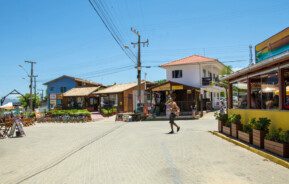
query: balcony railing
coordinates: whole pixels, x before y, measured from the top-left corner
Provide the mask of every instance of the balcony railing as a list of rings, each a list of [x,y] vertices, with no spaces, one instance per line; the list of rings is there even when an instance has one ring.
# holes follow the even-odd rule
[[[211,84],[213,81],[218,82],[219,82],[219,78],[217,76],[216,78],[210,77],[203,77],[202,80],[202,84],[203,86],[207,86]]]

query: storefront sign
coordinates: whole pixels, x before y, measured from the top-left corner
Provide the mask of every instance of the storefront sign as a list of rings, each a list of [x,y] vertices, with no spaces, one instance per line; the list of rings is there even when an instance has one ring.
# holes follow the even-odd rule
[[[57,99],[62,100],[63,99],[63,95],[61,94],[57,94],[56,97]]]
[[[152,91],[170,91],[170,84],[168,83],[163,85],[162,85],[152,89]]]
[[[280,32],[257,45],[255,47],[256,63],[257,63],[270,58],[281,54],[287,51],[289,51],[289,27]]]
[[[187,90],[187,94],[192,94],[192,90]]]
[[[57,105],[57,101],[55,100],[50,100],[50,105],[52,106],[56,106]]]
[[[50,100],[56,100],[57,99],[57,95],[53,93],[54,94],[50,94]]]
[[[173,85],[172,88],[172,90],[183,90],[183,85]]]

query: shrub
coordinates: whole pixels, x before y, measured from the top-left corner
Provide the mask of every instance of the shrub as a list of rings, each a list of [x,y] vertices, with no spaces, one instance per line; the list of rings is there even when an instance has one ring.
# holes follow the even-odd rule
[[[112,116],[112,115],[117,113],[117,108],[116,107],[113,107],[109,108],[102,108],[101,111],[102,115],[107,116]]]
[[[35,116],[35,112],[25,112],[23,113],[24,117],[29,118],[34,118]]]
[[[234,115],[230,115],[228,119],[228,121],[231,123],[229,124],[233,123],[238,124],[236,123],[241,123],[241,115],[237,114],[232,114]]]
[[[275,142],[284,143],[289,143],[289,131],[282,131],[282,129],[281,128],[277,129],[276,128],[272,128],[266,136],[265,139],[270,140]]]
[[[280,142],[280,132],[283,130],[281,129],[272,128],[265,137],[265,139],[277,142]]]
[[[256,118],[252,118],[249,122],[243,125],[242,130],[247,133],[251,133],[253,128],[253,126],[256,122]]]
[[[281,131],[279,137],[281,143],[289,143],[289,131],[288,130],[286,131]]]
[[[269,128],[269,127],[271,120],[267,118],[259,118],[259,120],[254,123],[253,127],[254,129],[263,131],[268,132]]]
[[[216,120],[220,121],[224,123],[226,123],[228,120],[228,114],[224,114],[216,112],[214,115]]]
[[[90,116],[91,114],[88,110],[84,109],[74,109],[70,110],[53,110],[48,113],[51,114],[53,116],[65,116],[63,115],[68,116]]]

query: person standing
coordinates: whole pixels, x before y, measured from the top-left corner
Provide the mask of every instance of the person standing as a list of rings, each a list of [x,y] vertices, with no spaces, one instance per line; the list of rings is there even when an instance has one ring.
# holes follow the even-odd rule
[[[173,134],[174,132],[173,126],[176,126],[177,128],[177,133],[180,129],[180,125],[179,127],[175,122],[175,117],[178,116],[179,116],[180,110],[180,109],[176,103],[171,97],[168,102],[168,103],[170,110],[170,115],[169,119],[170,117],[169,121],[171,129],[171,132],[170,130],[169,134]]]

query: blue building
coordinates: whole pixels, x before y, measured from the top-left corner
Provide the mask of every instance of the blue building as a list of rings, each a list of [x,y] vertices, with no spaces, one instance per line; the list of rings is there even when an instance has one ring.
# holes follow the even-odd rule
[[[102,86],[102,84],[97,83],[82,79],[69,76],[65,75],[62,76],[47,82],[43,84],[47,86],[47,90],[46,93],[48,98],[48,102],[47,104],[49,109],[54,109],[55,107],[59,108],[63,107],[62,106],[63,95],[62,94],[69,90],[73,89],[71,88],[82,87],[95,87]]]

